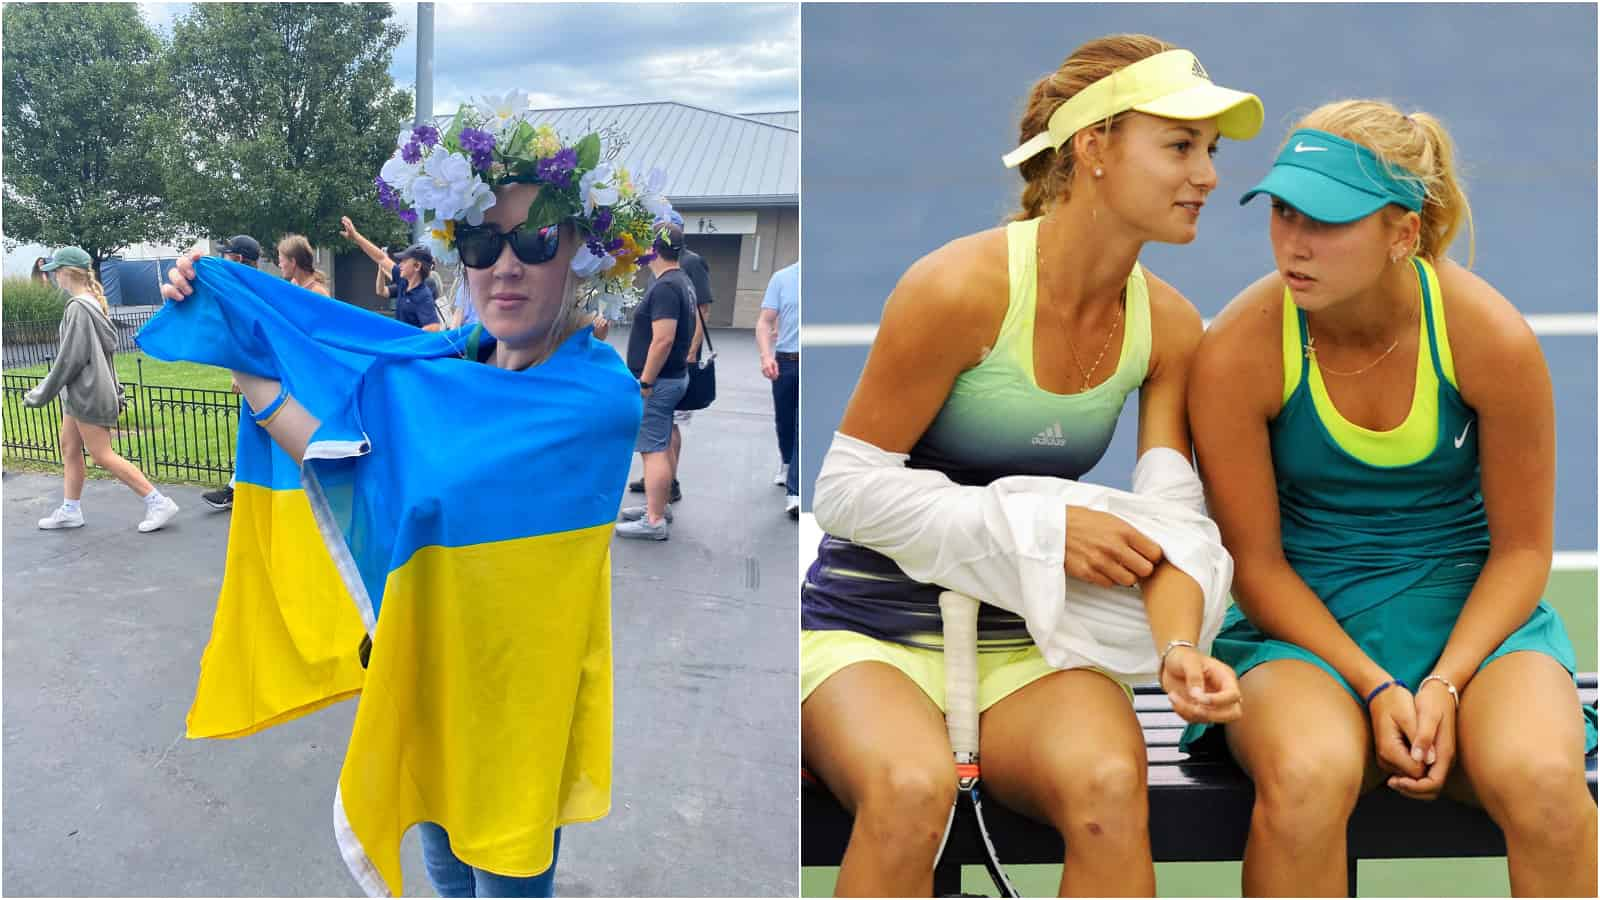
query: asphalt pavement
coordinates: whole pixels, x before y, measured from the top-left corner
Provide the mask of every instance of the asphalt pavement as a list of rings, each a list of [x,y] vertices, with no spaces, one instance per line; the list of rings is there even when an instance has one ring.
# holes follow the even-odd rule
[[[221,580],[230,518],[203,505],[198,487],[162,486],[184,508],[161,533],[138,534],[141,502],[115,480],[90,479],[84,495],[85,528],[43,533],[35,524],[61,501],[59,476],[7,471],[3,479],[3,876],[0,891],[9,896],[358,896],[333,840],[332,801],[356,706],[352,700],[240,740],[188,741],[182,735]],[[558,896],[796,896],[799,888],[795,773],[798,768],[796,524],[783,513],[783,489],[771,483],[778,462],[769,383],[760,375],[751,331],[717,330],[719,397],[688,429],[670,542],[614,541],[615,748],[613,810],[606,820],[566,828],[555,882]],[[405,894],[432,897],[414,831],[404,842]],[[610,343],[624,347],[628,329],[618,328]]]

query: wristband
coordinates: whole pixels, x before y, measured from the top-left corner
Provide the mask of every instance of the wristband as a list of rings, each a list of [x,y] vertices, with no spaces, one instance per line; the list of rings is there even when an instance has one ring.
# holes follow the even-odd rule
[[[1365,698],[1365,705],[1369,707],[1371,702],[1382,692],[1390,687],[1398,685],[1403,688],[1409,689],[1402,679],[1392,678],[1382,683],[1373,689]]]
[[[1179,647],[1187,647],[1193,649],[1197,649],[1195,644],[1191,641],[1175,639],[1168,642],[1165,646],[1160,655],[1158,671],[1164,671],[1165,667],[1165,661],[1169,654],[1175,649]]]
[[[266,408],[259,412],[251,410],[251,418],[257,424],[264,427],[280,412],[289,396],[287,385],[281,385],[279,393]],[[248,398],[245,405],[249,407]]]
[[[1437,681],[1444,685],[1454,700],[1457,707],[1459,707],[1460,698],[1457,688],[1444,676],[1438,673],[1433,673],[1424,678],[1419,684],[1418,689],[1419,690],[1430,681]]]

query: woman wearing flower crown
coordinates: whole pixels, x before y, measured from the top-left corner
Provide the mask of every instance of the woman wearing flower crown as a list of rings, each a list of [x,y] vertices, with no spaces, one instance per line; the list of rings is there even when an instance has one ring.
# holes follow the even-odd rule
[[[1058,828],[1066,840],[1062,893],[1151,896],[1155,889],[1145,795],[1146,751],[1127,684],[1159,677],[1179,713],[1191,721],[1227,721],[1241,714],[1232,673],[1203,650],[1220,621],[1230,563],[1200,510],[1184,408],[1185,374],[1203,325],[1192,304],[1137,263],[1145,241],[1187,243],[1195,239],[1200,209],[1217,180],[1211,157],[1219,136],[1248,140],[1262,123],[1259,99],[1213,85],[1192,54],[1142,34],[1089,41],[1034,86],[1021,123],[1022,145],[1005,159],[1024,175],[1023,209],[1009,225],[959,239],[914,263],[889,297],[868,361],[816,482],[815,514],[826,535],[802,591],[802,749],[808,765],[856,817],[837,886],[840,894],[926,895],[957,782],[941,707],[944,694],[938,595],[946,587],[981,599],[979,676],[982,771],[992,797]],[[1135,504],[1140,498],[1072,482],[1092,467],[1108,445],[1127,394],[1140,394],[1138,491],[1160,477],[1184,494],[1183,516],[1160,540],[1105,510],[1104,501]]]
[[[425,220],[434,259],[462,265],[478,323],[459,330],[422,333],[335,301],[273,304],[270,288],[249,272],[192,256],[181,260],[162,292],[170,299],[197,298],[170,308],[140,338],[147,347],[234,368],[250,412],[299,472],[273,480],[275,498],[301,481],[336,567],[367,624],[362,695],[336,803],[336,833],[352,873],[371,894],[400,893],[399,840],[408,826],[419,822],[427,870],[440,896],[550,896],[562,824],[597,819],[609,810],[611,705],[609,542],[640,416],[638,388],[613,349],[592,337],[585,301],[630,293],[655,217],[670,210],[659,170],[638,184],[612,161],[621,146],[613,134],[592,133],[568,142],[549,127],[464,105],[444,134],[426,125],[404,131],[376,183],[382,203],[408,221]],[[214,352],[198,332],[220,318],[223,348]],[[255,729],[327,702],[308,687],[309,702]]]
[[[1555,432],[1551,379],[1536,336],[1505,296],[1444,254],[1470,215],[1445,127],[1428,113],[1404,114],[1385,101],[1350,100],[1320,106],[1294,127],[1268,176],[1242,198],[1270,195],[1270,240],[1277,268],[1235,297],[1206,334],[1196,358],[1189,403],[1211,509],[1237,562],[1234,606],[1215,645],[1217,656],[1237,668],[1249,715],[1223,729],[1228,748],[1255,780],[1255,803],[1242,871],[1246,895],[1339,894],[1345,890],[1346,825],[1360,795],[1382,784],[1407,796],[1431,799],[1443,792],[1484,808],[1505,833],[1512,892],[1517,895],[1596,896],[1596,808],[1585,785],[1585,755],[1596,750],[1594,711],[1579,705],[1573,645],[1554,610],[1540,598],[1549,577],[1554,524]],[[1216,731],[1201,723],[1186,730],[1185,747]]]

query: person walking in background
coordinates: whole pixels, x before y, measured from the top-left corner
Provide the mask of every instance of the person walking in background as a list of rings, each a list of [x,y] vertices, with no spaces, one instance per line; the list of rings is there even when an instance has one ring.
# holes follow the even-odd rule
[[[30,275],[31,280],[47,284],[51,282],[47,271],[42,267],[49,262],[49,257],[37,257],[34,263]]]
[[[679,258],[679,267],[688,277],[694,289],[695,301],[698,313],[695,319],[694,333],[686,359],[690,365],[699,363],[699,353],[704,337],[702,324],[709,306],[714,302],[710,281],[709,266],[699,254],[686,246]],[[670,502],[677,502],[682,498],[678,475],[684,431],[691,422],[694,410],[674,410],[669,449],[672,477]],[[664,220],[682,229],[683,221],[679,213],[674,211]],[[630,483],[629,490],[640,494],[646,489],[642,478]]]
[[[645,407],[635,447],[642,458],[646,505],[623,508],[616,531],[619,537],[663,541],[669,539],[671,467],[669,448],[672,413],[688,386],[687,354],[694,332],[695,311],[693,286],[678,264],[684,241],[681,227],[668,223],[657,226],[649,267],[657,279],[635,311],[628,347],[627,366],[637,376]]]
[[[225,259],[258,268],[261,254],[261,248],[259,242],[252,237],[242,234],[232,237],[221,245],[219,252]]]
[[[756,335],[761,357],[762,374],[772,382],[775,423],[782,465],[780,472],[786,491],[785,509],[791,518],[798,519],[800,507],[796,454],[798,439],[799,359],[799,298],[800,266],[798,262],[777,271],[770,280],[762,304]]]
[[[389,268],[391,281],[397,290],[395,312],[396,320],[418,327],[425,331],[440,331],[443,326],[435,304],[435,294],[428,280],[434,264],[433,254],[424,244],[414,244],[400,253],[398,262],[391,262],[389,255],[381,248],[360,234],[348,217],[342,217],[343,236],[353,242],[381,269]]]
[[[308,240],[303,236],[291,233],[284,236],[277,245],[277,264],[285,279],[298,286],[324,296],[332,296],[325,275],[315,268],[314,252]]]
[[[133,463],[118,455],[112,447],[109,429],[115,426],[124,400],[113,362],[117,336],[102,287],[95,276],[90,256],[81,248],[69,247],[56,251],[40,270],[55,273],[56,284],[70,296],[60,325],[58,356],[44,380],[25,395],[24,404],[29,407],[45,406],[59,394],[63,411],[60,440],[64,471],[64,504],[38,523],[39,528],[49,530],[81,527],[86,523],[80,505],[86,474],[83,452],[86,447],[95,463],[110,472],[145,501],[145,515],[138,525],[139,532],[158,531],[176,515],[180,506],[153,486]]]

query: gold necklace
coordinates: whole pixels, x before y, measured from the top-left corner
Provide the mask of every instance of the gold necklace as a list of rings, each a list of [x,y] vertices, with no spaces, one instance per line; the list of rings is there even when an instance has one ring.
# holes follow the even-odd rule
[[[1062,329],[1074,362],[1080,373],[1082,380],[1081,392],[1089,389],[1093,373],[1097,370],[1107,352],[1120,322],[1126,302],[1126,286],[1125,283],[1119,295],[1119,300],[1113,322],[1103,345],[1092,366],[1087,369],[1083,368],[1064,315],[1062,319]],[[1036,245],[1036,266],[1038,273],[1036,283],[1043,284],[1044,254]]]
[[[1343,377],[1351,377],[1363,374],[1376,366],[1395,350],[1400,340],[1398,335],[1388,348],[1372,362],[1361,368],[1351,372],[1345,372],[1333,369],[1320,362],[1316,357],[1315,338],[1310,333],[1310,322],[1308,318],[1306,322],[1307,336],[1307,341],[1304,348],[1306,358],[1316,363],[1321,371]],[[1405,326],[1401,332],[1401,336],[1405,334],[1410,324],[1409,315]]]

